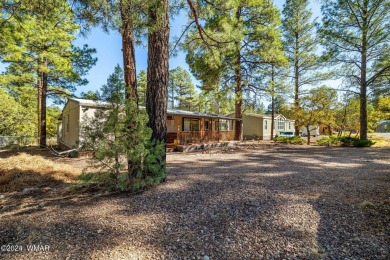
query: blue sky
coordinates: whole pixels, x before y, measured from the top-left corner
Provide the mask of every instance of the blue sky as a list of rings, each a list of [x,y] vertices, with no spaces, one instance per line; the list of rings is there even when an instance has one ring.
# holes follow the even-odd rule
[[[121,38],[119,33],[115,31],[112,31],[108,34],[104,32],[101,28],[93,28],[86,38],[79,37],[74,44],[79,45],[87,44],[91,47],[97,50],[96,56],[98,60],[97,64],[90,71],[86,78],[89,80],[89,84],[77,90],[75,95],[79,95],[81,91],[95,90],[99,89],[104,84],[105,84],[109,74],[113,72],[115,66],[118,64],[123,68],[123,64],[121,48]],[[170,35],[172,43],[174,36],[179,37],[187,20],[187,15],[184,11],[170,21],[171,29]],[[136,61],[137,73],[141,70],[147,70],[147,54],[146,43],[145,46],[138,46],[136,49]],[[169,66],[172,68],[179,66],[189,70],[189,68],[185,60],[185,55],[183,52],[179,52],[177,56],[170,58]],[[313,13],[313,17],[320,17],[320,9],[318,1],[312,1],[310,5]],[[274,2],[279,8],[281,10],[285,1],[278,0]],[[194,82],[196,85],[196,81],[194,78]]]
[[[97,50],[96,56],[98,59],[96,66],[91,69],[86,77],[90,81],[88,85],[78,88],[75,94],[79,96],[82,91],[85,92],[89,90],[98,90],[104,84],[105,84],[108,77],[113,71],[117,63],[123,68],[123,63],[121,47],[121,35],[116,31],[111,31],[110,33],[106,33],[100,28],[93,28],[87,35],[86,37],[79,36],[75,41],[75,45],[81,46],[87,44],[92,48]],[[178,15],[176,16],[170,21],[171,28],[170,37],[172,43],[174,37],[180,36],[187,21],[187,13],[183,11]],[[136,61],[137,73],[141,70],[147,70],[147,53],[146,42],[143,46],[138,46],[136,49]],[[189,68],[185,60],[185,55],[183,52],[179,52],[175,57],[171,57],[169,63],[170,69],[179,66],[189,70]],[[313,17],[320,17],[320,6],[318,0],[311,1],[310,7],[313,13]],[[281,11],[285,0],[278,0],[275,3]],[[0,63],[0,71],[4,71],[5,65]],[[194,83],[197,83],[196,79],[194,78]]]
[[[96,56],[98,59],[97,64],[90,70],[89,74],[86,78],[89,80],[89,84],[76,92],[77,95],[82,91],[94,90],[99,89],[101,85],[105,84],[109,74],[113,72],[115,66],[118,64],[123,68],[123,60],[121,48],[121,35],[116,31],[112,31],[108,34],[104,32],[101,28],[93,28],[86,38],[80,37],[76,40],[75,44],[81,46],[84,44],[88,44],[90,48],[95,48],[97,51]],[[179,37],[187,20],[186,13],[182,12],[170,22],[171,26],[171,30],[170,34],[171,42],[174,42],[174,36]],[[147,70],[147,47],[145,42],[144,46],[136,46],[136,64],[137,74],[141,70]],[[185,60],[185,54],[181,52],[176,56],[171,58],[169,62],[170,69],[181,65],[184,68],[190,70]]]

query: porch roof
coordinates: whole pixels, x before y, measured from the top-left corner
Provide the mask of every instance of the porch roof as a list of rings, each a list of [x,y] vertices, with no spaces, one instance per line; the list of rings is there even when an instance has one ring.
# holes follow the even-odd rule
[[[222,119],[230,120],[234,120],[236,119],[232,118],[229,117],[216,114],[210,114],[206,113],[189,111],[181,110],[177,110],[167,109],[167,114],[174,115],[188,116],[195,117],[211,118]]]

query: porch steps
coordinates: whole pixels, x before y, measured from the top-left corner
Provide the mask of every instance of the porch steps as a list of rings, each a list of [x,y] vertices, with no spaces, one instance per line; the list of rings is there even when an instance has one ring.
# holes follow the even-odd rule
[[[177,145],[173,143],[168,143],[167,142],[166,147],[167,152],[172,152],[176,149]]]

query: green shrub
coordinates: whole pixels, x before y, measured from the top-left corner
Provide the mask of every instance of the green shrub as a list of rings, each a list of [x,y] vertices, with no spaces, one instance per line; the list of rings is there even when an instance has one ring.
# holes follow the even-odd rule
[[[348,136],[342,136],[338,138],[338,142],[339,141],[341,146],[353,146],[353,139],[355,138]]]
[[[148,116],[145,110],[140,110],[136,102],[131,99],[125,99],[125,86],[123,80],[123,72],[118,65],[115,69],[115,73],[110,75],[106,85],[102,86],[102,98],[107,101],[107,108],[96,110],[93,118],[85,117],[81,132],[83,138],[81,144],[84,151],[92,152],[91,167],[95,169],[93,174],[83,176],[79,179],[86,186],[91,186],[110,190],[129,191],[134,191],[148,187],[165,180],[166,174],[165,146],[164,142],[158,142],[151,140],[152,136],[152,130],[147,126]]]
[[[375,144],[377,142],[374,142],[370,140],[363,140],[356,138],[355,138],[352,143],[354,147],[369,147]]]
[[[316,141],[317,144],[321,146],[326,146],[330,144],[331,142],[330,143],[330,138],[328,137],[324,137]]]
[[[276,142],[284,143],[289,144],[298,144],[300,145],[304,143],[304,140],[299,136],[289,137],[285,137],[279,136],[281,137],[275,137],[273,140]]]
[[[324,137],[319,140],[317,140],[317,144],[320,145],[338,144],[341,146],[352,147],[350,146],[357,147],[369,147],[375,144],[376,143],[370,140],[362,140],[356,137],[344,136],[339,137],[333,136],[330,137]]]
[[[333,136],[325,136],[315,142],[319,145],[322,146],[335,145],[339,144],[339,138],[337,136],[331,135]]]

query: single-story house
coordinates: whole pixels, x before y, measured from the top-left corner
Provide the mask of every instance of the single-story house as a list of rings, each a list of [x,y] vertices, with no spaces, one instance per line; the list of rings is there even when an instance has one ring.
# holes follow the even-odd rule
[[[184,145],[209,142],[221,142],[234,140],[234,129],[235,119],[225,116],[197,112],[178,110],[167,110],[167,147],[175,148],[178,145]],[[110,104],[106,102],[73,98],[69,98],[59,119],[58,128],[58,142],[62,148],[75,148],[81,140],[81,127],[82,123],[85,118],[92,118],[95,114],[96,110],[106,107],[110,107]]]
[[[390,120],[384,120],[377,123],[376,133],[377,132],[386,133],[390,132]]]
[[[269,114],[255,114],[249,113],[251,114],[243,114],[242,118],[243,126],[243,138],[247,140],[249,139],[270,140],[271,138],[271,128],[272,116]],[[274,117],[274,136],[279,135],[283,132],[289,132],[294,131],[295,124],[294,120],[287,119],[287,118],[280,114],[276,114]],[[230,117],[234,118],[234,114],[230,114]]]

